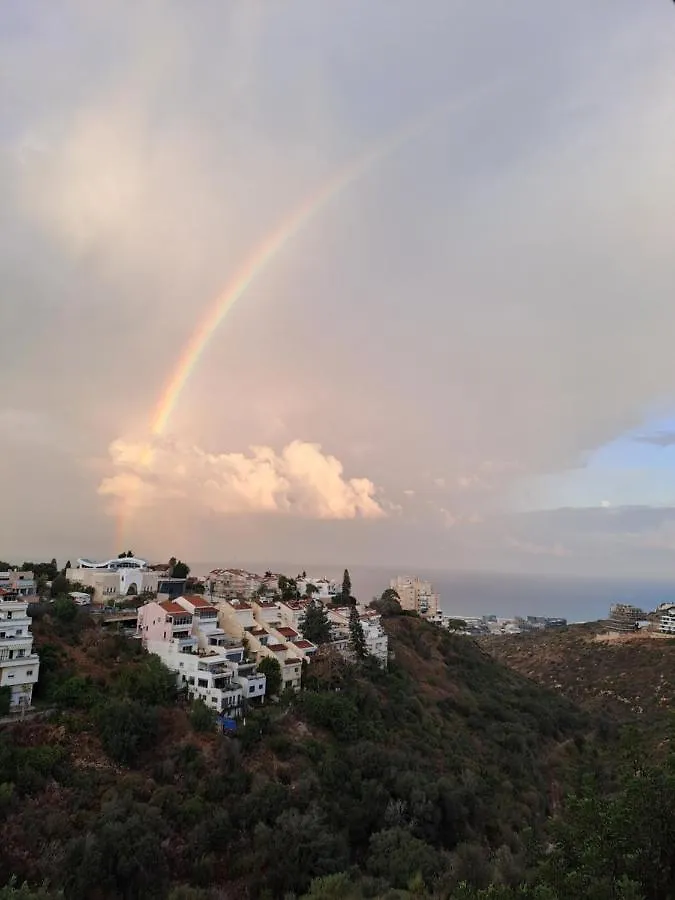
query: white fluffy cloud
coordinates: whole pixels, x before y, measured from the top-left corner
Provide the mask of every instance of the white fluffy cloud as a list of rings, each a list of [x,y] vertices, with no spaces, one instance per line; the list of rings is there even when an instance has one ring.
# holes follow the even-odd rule
[[[294,440],[278,453],[270,447],[252,446],[249,453],[209,453],[197,447],[158,440],[139,442],[119,438],[108,447],[112,471],[100,482],[99,493],[111,499],[111,512],[118,514],[155,506],[166,500],[176,500],[223,515],[250,513],[273,513],[320,519],[382,518],[386,513],[373,482],[366,478],[344,478],[342,463],[334,456],[325,454],[318,444]]]

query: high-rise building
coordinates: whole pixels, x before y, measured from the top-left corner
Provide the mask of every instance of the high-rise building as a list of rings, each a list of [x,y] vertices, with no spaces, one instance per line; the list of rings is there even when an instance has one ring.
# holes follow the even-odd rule
[[[436,618],[439,608],[439,596],[433,589],[431,582],[416,577],[404,576],[399,576],[390,581],[390,587],[396,591],[399,597],[401,605],[404,610],[413,611],[426,618]]]

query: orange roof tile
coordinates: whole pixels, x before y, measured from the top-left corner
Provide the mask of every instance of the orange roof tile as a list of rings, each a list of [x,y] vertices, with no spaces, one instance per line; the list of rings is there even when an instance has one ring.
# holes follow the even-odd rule
[[[159,603],[160,607],[167,613],[171,615],[177,615],[192,616],[192,614],[174,601],[168,600]]]

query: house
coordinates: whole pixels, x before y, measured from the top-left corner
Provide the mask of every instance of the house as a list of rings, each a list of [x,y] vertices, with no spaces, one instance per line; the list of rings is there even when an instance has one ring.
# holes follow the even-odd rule
[[[15,710],[30,707],[32,700],[32,689],[38,678],[39,668],[39,655],[33,651],[33,637],[30,631],[31,618],[28,614],[29,599],[18,590],[11,590],[0,588],[0,687],[10,687],[10,708]]]

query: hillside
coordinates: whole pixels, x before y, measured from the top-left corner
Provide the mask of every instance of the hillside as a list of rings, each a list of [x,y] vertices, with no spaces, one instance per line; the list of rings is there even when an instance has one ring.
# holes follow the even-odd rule
[[[551,630],[511,636],[498,636],[481,639],[481,646],[497,660],[516,672],[567,697],[585,710],[622,722],[639,722],[660,728],[668,721],[675,706],[675,639],[633,634],[614,638],[603,634],[600,625],[574,625],[562,630]]]
[[[329,654],[311,664],[303,694],[252,713],[237,739],[195,732],[161,665],[123,637],[104,635],[80,612],[71,622],[51,621],[48,614],[36,621],[35,634],[45,662],[40,694],[62,711],[51,721],[19,724],[0,733],[1,820],[0,884],[13,874],[34,884],[45,882],[72,898],[155,897],[228,898],[301,896],[315,878],[351,870],[363,883],[364,896],[386,896],[390,888],[404,889],[418,878],[418,892],[444,886],[445,895],[464,879],[479,885],[524,877],[528,846],[559,799],[561,778],[576,765],[587,722],[572,704],[501,666],[474,644],[404,615],[385,620],[396,657],[387,673],[370,664],[356,668]]]

